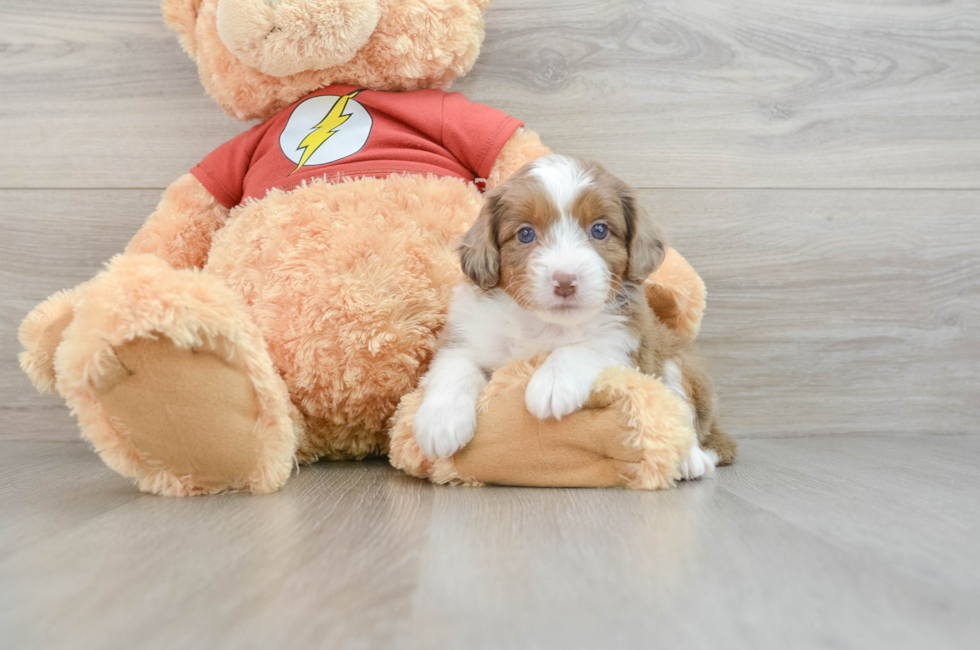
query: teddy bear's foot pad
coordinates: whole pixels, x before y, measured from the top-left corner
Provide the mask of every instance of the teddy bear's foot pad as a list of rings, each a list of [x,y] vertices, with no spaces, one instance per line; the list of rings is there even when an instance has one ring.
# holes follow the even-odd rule
[[[161,336],[154,339],[142,338],[112,347],[116,362],[98,384],[96,390],[103,408],[122,436],[126,438],[147,470],[160,471],[182,478],[187,493],[209,493],[247,487],[260,462],[261,450],[258,439],[259,409],[249,380],[242,366],[226,359],[220,347],[179,348],[168,338]]]

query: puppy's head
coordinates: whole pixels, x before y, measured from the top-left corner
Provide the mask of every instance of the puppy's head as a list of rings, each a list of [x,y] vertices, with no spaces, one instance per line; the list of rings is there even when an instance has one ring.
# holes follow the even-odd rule
[[[501,288],[522,306],[546,321],[565,324],[588,320],[600,312],[624,284],[641,282],[660,265],[665,253],[664,237],[656,224],[637,203],[635,191],[598,164],[552,154],[525,165],[507,181],[489,193],[479,218],[463,239],[460,251],[463,271],[482,289]]]

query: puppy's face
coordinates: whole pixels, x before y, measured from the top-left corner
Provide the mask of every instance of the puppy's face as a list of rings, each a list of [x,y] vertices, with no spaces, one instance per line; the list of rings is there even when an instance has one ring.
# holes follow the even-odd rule
[[[641,283],[662,261],[665,249],[662,233],[645,211],[637,205],[634,191],[599,165],[553,154],[528,164],[487,195],[486,203],[476,223],[463,238],[461,254],[462,269],[480,288],[502,288],[519,304],[550,323],[569,324],[589,320],[603,309],[625,283]]]

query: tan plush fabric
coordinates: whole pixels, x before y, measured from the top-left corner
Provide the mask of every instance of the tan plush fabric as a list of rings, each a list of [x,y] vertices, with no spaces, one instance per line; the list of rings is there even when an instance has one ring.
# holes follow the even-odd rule
[[[146,464],[164,466],[173,474],[194,476],[196,484],[204,491],[219,490],[242,482],[240,478],[254,473],[260,461],[260,445],[254,433],[258,427],[259,410],[243,365],[233,358],[229,362],[207,347],[187,349],[178,348],[168,338],[138,339],[113,348],[122,372],[114,373],[114,381],[96,391],[105,410],[112,414],[115,425],[134,447],[140,449]]]
[[[642,462],[641,450],[625,445],[620,413],[613,409],[603,409],[600,403],[578,415],[561,421],[539,421],[524,409],[517,408],[523,401],[522,386],[497,396],[493,405],[494,419],[486,424],[475,439],[455,456],[458,474],[488,483],[507,485],[570,487],[609,487],[625,485],[628,476],[635,473],[630,466]]]
[[[524,404],[524,392],[534,370],[540,365],[542,358],[532,362],[516,361],[497,371],[481,397],[475,438],[452,458],[432,460],[423,457],[415,441],[412,420],[422,400],[422,388],[405,397],[392,422],[390,458],[392,465],[410,474],[439,483],[466,485],[496,484],[524,486],[589,487],[623,487],[639,489],[660,489],[671,487],[678,476],[677,463],[695,441],[682,402],[657,380],[629,370],[609,370],[602,376],[586,408],[560,421],[539,421],[528,413]]]

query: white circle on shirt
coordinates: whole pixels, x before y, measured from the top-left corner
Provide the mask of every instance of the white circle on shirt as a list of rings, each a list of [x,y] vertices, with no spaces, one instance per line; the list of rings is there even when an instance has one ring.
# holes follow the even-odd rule
[[[365,144],[370,134],[373,121],[367,110],[353,97],[348,98],[345,105],[331,116],[334,107],[343,97],[332,95],[324,95],[310,98],[302,102],[293,110],[279,138],[281,150],[288,159],[298,165],[303,158],[307,148],[314,148],[303,164],[303,168],[331,163],[357,153]],[[304,141],[308,142],[307,147],[302,146]]]

